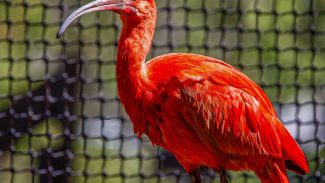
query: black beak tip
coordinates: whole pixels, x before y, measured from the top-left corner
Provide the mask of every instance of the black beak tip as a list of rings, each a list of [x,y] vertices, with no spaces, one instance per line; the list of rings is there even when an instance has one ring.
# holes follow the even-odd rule
[[[58,33],[57,31],[56,37],[57,39],[61,38],[62,34],[60,30]]]

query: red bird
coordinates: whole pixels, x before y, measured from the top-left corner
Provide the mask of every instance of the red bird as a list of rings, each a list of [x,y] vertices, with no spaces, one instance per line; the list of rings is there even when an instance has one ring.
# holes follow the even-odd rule
[[[145,63],[145,58],[149,52],[155,29],[157,11],[154,0],[97,0],[78,9],[69,16],[60,29],[57,37],[61,36],[70,23],[79,16],[90,12],[102,10],[110,10],[119,14],[123,24],[121,35],[119,40],[116,69],[119,96],[134,126],[135,133],[140,136],[144,133],[151,139],[152,143],[161,146],[174,154],[179,162],[187,172],[191,174],[196,183],[201,182],[199,167],[205,166],[213,169],[220,174],[221,182],[227,182],[226,170],[241,171],[239,170],[252,171],[260,178],[263,183],[289,183],[286,168],[298,174],[307,174],[309,170],[305,155],[278,118],[271,103],[261,88],[245,75],[235,68],[219,60],[209,57],[195,54],[177,53],[162,55]]]

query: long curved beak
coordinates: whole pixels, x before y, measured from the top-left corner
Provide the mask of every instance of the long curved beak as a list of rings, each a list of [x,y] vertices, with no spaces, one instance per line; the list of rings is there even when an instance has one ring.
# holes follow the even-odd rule
[[[128,0],[98,0],[91,2],[81,7],[75,11],[65,20],[57,34],[57,38],[60,38],[63,34],[67,28],[74,20],[83,15],[91,12],[98,11],[108,10],[113,11],[120,13],[133,14],[137,14],[138,10],[131,5]]]

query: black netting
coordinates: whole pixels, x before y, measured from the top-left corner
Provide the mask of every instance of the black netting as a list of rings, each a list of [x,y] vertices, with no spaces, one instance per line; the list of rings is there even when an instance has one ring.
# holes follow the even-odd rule
[[[115,68],[116,47],[121,26],[118,16],[108,12],[94,13],[83,17],[67,31],[63,39],[57,40],[55,35],[67,14],[87,1],[67,0],[0,0],[0,183],[48,183],[122,183],[190,182],[190,178],[181,168],[173,156],[164,150],[153,147],[145,136],[140,141],[133,133],[132,126],[118,99],[116,91]],[[325,0],[156,0],[159,10],[157,30],[149,58],[169,52],[186,52],[199,53],[221,59],[237,67],[262,86],[275,106],[281,119],[306,152],[312,173],[304,177],[289,173],[292,182],[325,182]],[[253,174],[229,172],[232,182],[258,182]],[[212,171],[202,168],[204,182],[217,182],[217,175]]]

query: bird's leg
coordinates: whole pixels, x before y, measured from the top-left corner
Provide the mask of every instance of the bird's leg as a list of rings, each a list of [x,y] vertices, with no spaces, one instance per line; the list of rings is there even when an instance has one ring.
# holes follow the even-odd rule
[[[228,178],[225,170],[223,169],[221,169],[217,172],[219,172],[220,180],[221,183],[228,183]]]
[[[195,169],[190,172],[190,174],[192,178],[192,182],[195,183],[201,183],[201,177],[199,168]]]

